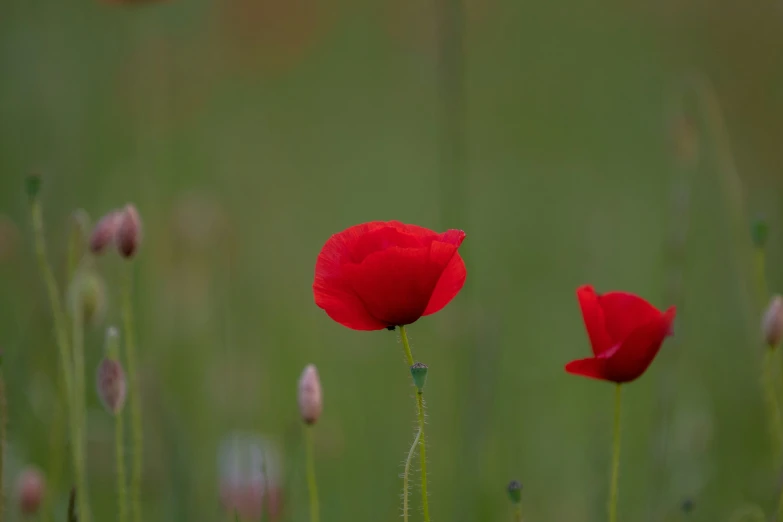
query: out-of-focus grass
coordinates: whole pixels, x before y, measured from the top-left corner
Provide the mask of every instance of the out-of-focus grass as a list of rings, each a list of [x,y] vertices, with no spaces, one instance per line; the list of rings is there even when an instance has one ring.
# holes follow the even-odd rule
[[[44,293],[33,267],[22,179],[33,168],[44,173],[47,226],[58,266],[65,267],[66,215],[81,206],[94,217],[129,200],[137,203],[145,222],[145,243],[138,262],[137,308],[146,422],[145,510],[149,520],[218,520],[217,457],[220,440],[235,431],[257,432],[285,446],[289,521],[306,517],[306,492],[295,398],[296,377],[307,362],[319,365],[327,405],[316,435],[323,520],[396,520],[400,513],[400,471],[414,422],[407,370],[394,333],[353,333],[331,322],[311,301],[314,259],[328,235],[357,222],[394,218],[435,228],[465,228],[471,291],[437,315],[410,327],[415,356],[429,365],[428,397],[431,510],[436,521],[508,520],[512,516],[503,488],[512,477],[523,481],[526,520],[600,520],[604,515],[610,437],[611,387],[564,374],[562,364],[588,352],[573,289],[583,282],[637,292],[663,307],[668,268],[663,258],[676,168],[669,147],[667,112],[682,77],[696,69],[713,78],[725,110],[751,212],[764,212],[771,220],[770,280],[776,290],[780,256],[780,125],[779,32],[773,31],[774,6],[739,12],[734,7],[667,4],[528,5],[497,0],[471,4],[466,32],[467,188],[460,222],[441,223],[444,191],[438,181],[439,122],[433,21],[414,8],[396,19],[388,3],[332,2],[289,11],[269,0],[248,12],[249,2],[172,2],[132,9],[93,3],[9,0],[0,15],[0,281],[0,338],[8,377],[11,473],[28,462],[49,470],[49,435],[56,410],[57,360]],[[675,514],[685,496],[695,500],[694,520],[726,519],[731,510],[749,501],[772,507],[777,480],[770,456],[759,381],[760,343],[743,305],[745,281],[738,281],[735,245],[710,143],[694,176],[683,293],[675,343],[667,344],[650,373],[626,391],[619,513],[623,520],[660,520],[648,512]],[[103,521],[114,514],[112,422],[89,393],[89,466],[95,518]],[[666,456],[655,454],[661,432],[657,406],[662,384],[674,397]],[[98,263],[112,290],[107,324],[118,324],[118,259]],[[88,376],[100,359],[103,335],[98,329],[88,334]],[[56,485],[58,516],[64,515],[69,484]],[[667,364],[667,350],[678,350],[677,365]]]

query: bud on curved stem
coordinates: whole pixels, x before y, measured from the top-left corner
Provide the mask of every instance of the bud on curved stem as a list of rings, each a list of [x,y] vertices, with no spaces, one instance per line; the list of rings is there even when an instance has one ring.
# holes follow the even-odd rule
[[[133,258],[139,248],[142,238],[141,221],[137,210],[134,205],[128,203],[122,212],[121,218],[117,232],[116,238],[118,250],[121,256],[128,259]]]
[[[44,477],[38,469],[30,467],[23,470],[17,478],[16,489],[16,499],[19,510],[24,516],[31,516],[37,513],[45,496],[46,485]]]
[[[306,424],[315,424],[323,411],[322,389],[320,380],[317,369],[314,365],[310,364],[304,370],[299,380],[298,387],[298,401],[300,413],[303,420]]]
[[[762,332],[766,345],[771,349],[777,347],[780,343],[783,336],[783,298],[779,295],[775,295],[771,300],[765,312],[762,323]]]
[[[93,254],[98,255],[104,253],[109,246],[114,242],[123,214],[119,211],[113,210],[100,219],[93,229],[89,239],[89,249]]]

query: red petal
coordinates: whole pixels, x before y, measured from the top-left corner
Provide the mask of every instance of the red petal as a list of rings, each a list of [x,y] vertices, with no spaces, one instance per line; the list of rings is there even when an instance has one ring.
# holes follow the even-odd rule
[[[641,376],[647,369],[657,354],[665,338],[669,335],[676,312],[675,308],[671,307],[663,314],[633,331],[625,340],[612,351],[604,353],[603,357],[606,362],[605,373],[608,379],[619,383],[630,382]]]
[[[437,283],[427,306],[423,314],[424,316],[433,314],[439,311],[443,308],[457,295],[464,285],[466,278],[466,267],[459,253],[455,253],[446,267]]]
[[[592,286],[586,285],[577,289],[577,295],[583,318],[584,323],[589,337],[593,353],[597,356],[611,348],[612,344],[612,339],[607,330],[604,312],[599,303],[599,297],[595,292]]]
[[[345,277],[343,266],[344,262],[350,262],[351,248],[361,234],[377,229],[381,223],[367,223],[349,229],[333,236],[326,242],[317,259],[313,289],[316,304],[325,311],[335,321],[349,328],[360,330],[379,330],[388,327],[370,314]]]
[[[616,345],[623,342],[632,332],[641,327],[660,317],[661,313],[647,301],[633,294],[622,292],[609,292],[598,297],[598,301],[603,311],[607,331],[611,339],[611,345]]]
[[[389,325],[403,325],[412,323],[422,316],[441,276],[456,252],[455,246],[435,241],[430,248],[404,248],[394,247],[370,255],[361,264],[345,266],[345,270],[354,290],[364,304],[370,314]]]
[[[569,373],[573,374],[601,380],[607,380],[604,374],[604,370],[605,360],[596,358],[586,358],[584,359],[576,360],[568,363],[565,367],[565,370]]]

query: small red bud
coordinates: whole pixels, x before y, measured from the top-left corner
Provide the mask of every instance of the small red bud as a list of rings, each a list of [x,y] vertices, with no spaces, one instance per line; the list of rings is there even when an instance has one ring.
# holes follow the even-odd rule
[[[304,422],[308,424],[314,424],[319,418],[323,410],[322,389],[320,379],[316,367],[311,364],[305,368],[300,378],[298,388],[298,400],[300,413]]]
[[[26,515],[32,515],[37,512],[43,500],[45,492],[45,480],[40,471],[35,468],[30,467],[23,470],[20,474],[17,479],[16,489],[18,505],[21,512]]]
[[[130,259],[134,256],[138,249],[141,242],[142,231],[141,230],[141,221],[135,206],[128,203],[122,213],[120,223],[117,232],[117,244],[119,252],[122,257]]]
[[[104,253],[106,249],[115,239],[120,223],[122,213],[118,211],[111,211],[100,219],[93,229],[89,242],[89,247],[91,252],[96,255]]]
[[[99,365],[97,370],[96,381],[97,392],[100,399],[104,406],[110,413],[115,414],[119,413],[124,406],[127,392],[127,385],[125,373],[120,362],[116,359],[104,358]]]

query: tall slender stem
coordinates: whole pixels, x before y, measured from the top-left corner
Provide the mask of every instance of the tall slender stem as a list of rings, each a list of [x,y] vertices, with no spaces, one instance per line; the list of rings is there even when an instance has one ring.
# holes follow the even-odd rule
[[[419,450],[421,474],[421,483],[422,505],[423,514],[425,522],[429,522],[430,520],[428,501],[427,484],[427,473],[426,448],[424,428],[425,422],[423,395],[421,390],[417,390],[417,401],[419,432]]]
[[[310,505],[310,522],[319,522],[320,512],[314,458],[314,439],[312,425],[305,426],[306,450],[306,459],[307,477]]]
[[[127,522],[127,515],[128,511],[127,498],[128,494],[126,480],[124,445],[124,408],[121,408],[114,413],[115,423],[115,445],[116,467],[117,482],[118,522]],[[120,357],[119,337],[114,328],[110,328],[107,334],[106,354],[109,359],[119,361]]]
[[[72,442],[72,455],[74,469],[80,469],[80,464],[76,444],[78,440],[78,431],[76,427],[75,408],[73,401],[73,362],[71,358],[65,315],[53,270],[49,264],[45,239],[42,207],[37,197],[32,197],[30,210],[36,256],[43,281],[47,291],[53,318],[55,338],[60,358],[62,381],[65,386],[65,392],[69,429]],[[83,498],[86,492],[81,489],[75,491],[74,497]]]
[[[124,334],[129,382],[129,390],[131,421],[131,427],[133,439],[133,456],[131,478],[131,506],[133,511],[132,520],[136,522],[142,522],[141,491],[143,464],[143,442],[141,396],[137,371],[137,358],[136,354],[132,296],[133,270],[133,265],[129,264],[125,269],[122,288],[122,312],[124,327]]]
[[[80,290],[78,290],[73,308],[72,341],[73,351],[74,382],[73,397],[73,415],[75,419],[75,439],[72,443],[76,457],[76,477],[78,496],[77,501],[79,509],[80,520],[85,521],[89,520],[88,494],[85,465],[86,457],[85,446],[86,424],[84,370],[84,330],[82,300]]]
[[[6,431],[7,423],[7,404],[5,383],[1,373],[0,375],[0,521],[5,520],[4,513],[5,504],[3,474],[4,474],[5,452],[7,437]]]
[[[115,441],[116,463],[117,485],[118,517],[118,522],[127,522],[127,492],[124,447],[124,432],[123,411],[120,411],[115,414]]]
[[[618,489],[618,483],[620,456],[621,440],[621,408],[622,388],[621,384],[617,384],[615,392],[614,417],[613,434],[613,446],[612,465],[609,500],[608,506],[609,522],[617,522]]]
[[[417,430],[416,435],[408,453],[404,468],[403,483],[403,518],[404,522],[408,522],[409,504],[409,475],[411,463],[418,443],[421,435],[421,432]]]
[[[418,440],[420,460],[421,476],[422,509],[425,522],[430,522],[427,488],[426,446],[425,433],[425,420],[423,395],[421,390],[417,390],[416,401],[417,406],[418,430]],[[413,366],[415,362],[413,358],[406,330],[404,326],[400,326],[400,333],[405,353],[409,366]]]
[[[523,522],[521,505],[517,505],[515,509],[515,522]]]

